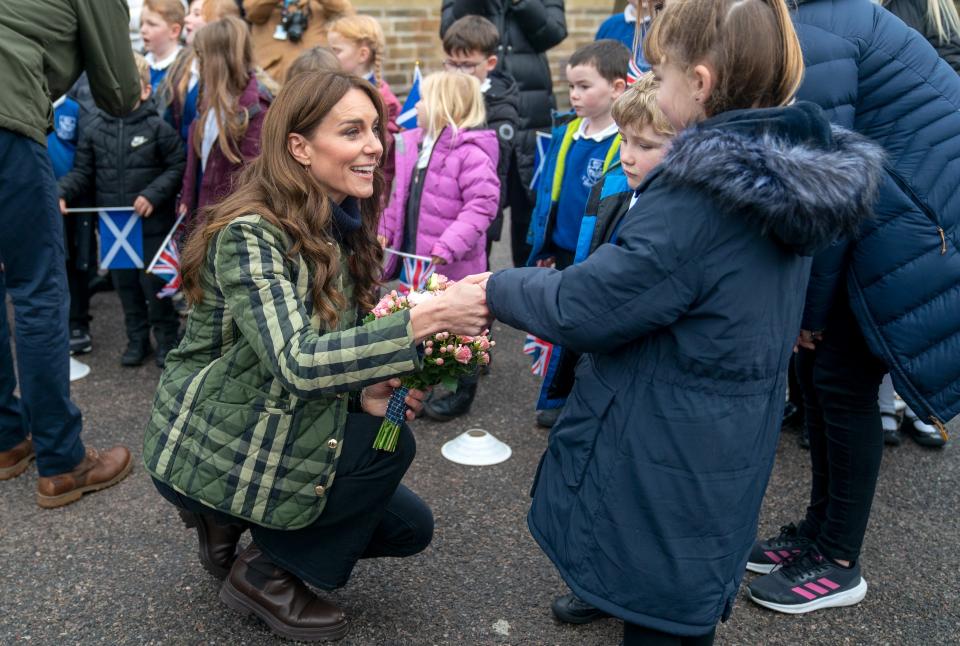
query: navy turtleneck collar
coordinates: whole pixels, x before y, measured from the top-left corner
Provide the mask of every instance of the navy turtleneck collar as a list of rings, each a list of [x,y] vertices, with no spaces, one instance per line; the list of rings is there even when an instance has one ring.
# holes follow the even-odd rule
[[[346,197],[340,205],[331,200],[331,207],[333,219],[333,234],[339,243],[343,241],[346,235],[361,228],[362,224],[362,217],[359,202],[355,197]]]

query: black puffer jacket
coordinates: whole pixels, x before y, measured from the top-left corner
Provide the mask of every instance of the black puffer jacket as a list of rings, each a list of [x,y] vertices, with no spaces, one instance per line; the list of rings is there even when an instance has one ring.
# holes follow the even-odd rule
[[[500,180],[501,192],[500,207],[496,218],[487,231],[488,240],[500,240],[503,220],[503,209],[506,205],[507,189],[507,176],[510,162],[516,143],[521,120],[519,111],[520,105],[520,94],[518,85],[512,77],[506,74],[495,71],[488,76],[491,85],[484,94],[488,127],[497,133],[499,148],[498,173]]]
[[[894,14],[910,27],[921,33],[933,46],[941,57],[956,71],[960,74],[960,37],[953,35],[945,42],[941,42],[940,38],[926,17],[927,0],[888,0],[882,4],[886,9]]]
[[[551,112],[555,107],[550,69],[545,52],[560,43],[567,35],[563,0],[448,0],[443,0],[440,34],[441,38],[454,21],[467,15],[478,15],[487,18],[497,26],[501,36],[498,69],[512,76],[518,83],[521,95],[520,115],[525,120],[521,129],[551,127]]]
[[[58,181],[60,197],[69,205],[95,184],[96,205],[101,207],[132,206],[137,196],[142,195],[154,206],[153,214],[143,221],[143,236],[165,236],[173,225],[175,199],[181,184],[186,161],[182,141],[175,130],[158,115],[155,102],[151,98],[124,118],[114,117],[100,110],[83,132],[76,152],[73,169]]]

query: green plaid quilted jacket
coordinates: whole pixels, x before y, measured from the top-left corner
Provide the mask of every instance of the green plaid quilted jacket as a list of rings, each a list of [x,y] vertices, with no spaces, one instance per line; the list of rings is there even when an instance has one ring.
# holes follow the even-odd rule
[[[301,257],[287,257],[288,242],[283,232],[254,214],[236,219],[213,239],[201,277],[205,297],[191,312],[182,344],[168,355],[145,434],[144,461],[148,472],[178,491],[217,510],[272,528],[295,529],[311,524],[322,512],[343,444],[349,392],[420,368],[408,312],[400,313],[357,328],[356,306],[340,313],[338,329],[328,331],[312,312],[309,268]],[[354,303],[349,273],[342,261],[337,283],[348,302]]]

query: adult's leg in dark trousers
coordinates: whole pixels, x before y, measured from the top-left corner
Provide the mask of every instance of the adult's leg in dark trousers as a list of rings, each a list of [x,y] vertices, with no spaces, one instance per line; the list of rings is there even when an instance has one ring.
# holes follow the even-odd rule
[[[143,271],[136,269],[117,269],[111,271],[111,275],[115,289],[121,301],[127,337],[130,343],[146,343],[149,339],[149,319],[147,301],[147,294],[142,285],[140,275]]]
[[[0,128],[0,232],[0,254],[5,266],[5,285],[13,300],[15,315],[17,363],[22,406],[28,431],[32,434],[40,476],[48,476],[70,471],[80,462],[85,452],[80,437],[82,416],[69,397],[69,341],[68,318],[69,300],[66,280],[62,217],[58,207],[56,183],[47,153],[37,142]],[[0,382],[8,384],[13,377],[13,362],[1,361]]]
[[[662,632],[625,622],[624,627],[624,646],[710,646],[714,643],[715,628],[705,635],[692,637],[683,637]]]
[[[300,530],[272,530],[255,524],[251,528],[254,542],[274,563],[310,584],[329,591],[346,584],[357,560],[365,556],[406,556],[424,549],[432,536],[433,520],[428,507],[410,491],[398,487],[416,452],[415,440],[409,428],[404,426],[395,452],[379,451],[371,448],[383,419],[364,414],[349,414],[334,481],[324,494],[327,498],[324,510],[313,524]]]
[[[0,451],[7,451],[26,439],[27,432],[22,412],[20,401],[14,394],[16,386],[16,378],[14,373],[7,313],[4,272],[0,268]]]
[[[531,246],[526,242],[533,208],[527,190],[522,181],[514,162],[509,170],[507,179],[508,185],[508,194],[507,198],[510,209],[510,228],[512,260],[515,267],[525,267],[531,252]]]
[[[883,451],[882,428],[877,401],[879,386],[885,371],[885,365],[869,351],[859,326],[849,306],[848,295],[843,290],[831,315],[823,339],[812,354],[812,365],[806,364],[800,371],[805,391],[810,387],[816,398],[819,410],[807,408],[814,479],[811,495],[811,508],[804,523],[803,533],[814,538],[823,553],[833,559],[854,561],[858,558],[867,526]],[[819,414],[811,421],[811,413]],[[801,361],[807,364],[808,355]]]

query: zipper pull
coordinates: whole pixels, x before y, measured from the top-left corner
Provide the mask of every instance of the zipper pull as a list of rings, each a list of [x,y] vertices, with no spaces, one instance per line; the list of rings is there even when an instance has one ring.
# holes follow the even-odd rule
[[[947,248],[946,244],[945,233],[942,227],[937,226],[937,232],[939,233],[941,240],[941,255],[945,255],[947,252]]]
[[[949,441],[949,436],[944,424],[936,416],[931,416],[931,421],[935,427],[938,431],[940,435],[945,442]]]

